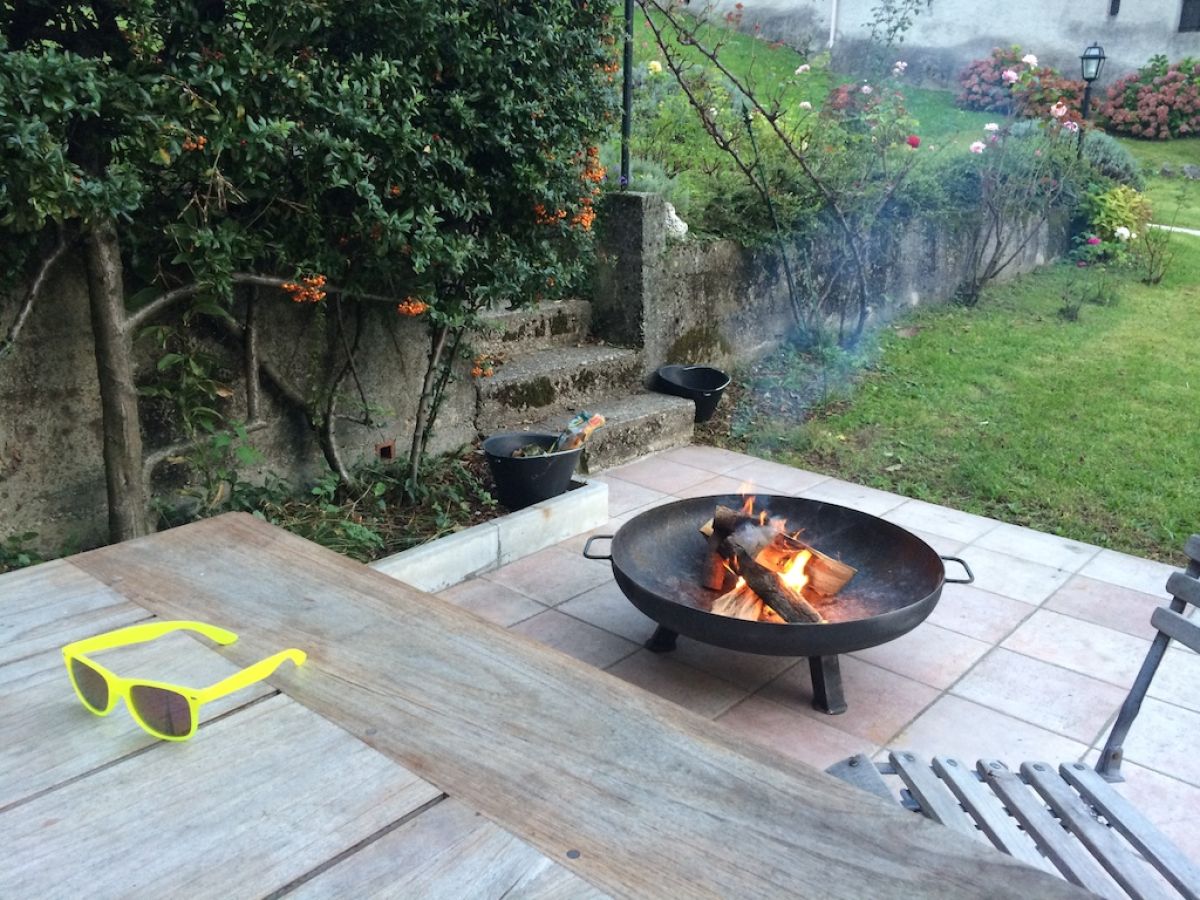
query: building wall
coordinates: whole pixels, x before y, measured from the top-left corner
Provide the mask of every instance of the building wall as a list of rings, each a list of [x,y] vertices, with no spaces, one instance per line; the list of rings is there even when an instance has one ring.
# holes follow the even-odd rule
[[[1108,16],[1111,0],[1010,0],[983,4],[972,0],[933,0],[932,8],[919,14],[898,55],[910,62],[909,76],[948,85],[968,62],[985,56],[995,47],[1016,44],[1071,77],[1079,76],[1079,55],[1093,40],[1101,43],[1108,58],[1100,83],[1104,84],[1143,65],[1153,54],[1165,54],[1173,60],[1188,56],[1200,56],[1200,32],[1178,32],[1183,0],[1123,0],[1117,15]],[[745,29],[760,23],[764,37],[785,40],[789,45],[822,50],[828,46],[831,10],[836,6],[839,15],[832,48],[837,67],[852,71],[859,60],[872,10],[880,0],[743,0]],[[733,3],[720,0],[719,8],[732,7]]]

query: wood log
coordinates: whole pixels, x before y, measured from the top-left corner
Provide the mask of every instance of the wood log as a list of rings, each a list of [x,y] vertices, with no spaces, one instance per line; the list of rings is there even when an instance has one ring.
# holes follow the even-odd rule
[[[744,547],[730,539],[726,539],[725,546],[736,559],[739,573],[751,590],[768,606],[774,610],[788,623],[820,623],[825,621],[819,612],[807,602],[799,592],[793,590],[783,583],[779,575],[757,562]]]
[[[711,608],[711,612],[729,617],[750,621],[757,621],[761,618],[764,605],[762,601],[748,588],[744,582],[739,580],[737,586],[714,600]]]
[[[708,563],[704,581],[704,586],[709,589],[723,592],[730,591],[737,581],[737,577],[730,569],[727,561],[720,553],[721,537],[711,534],[706,538],[709,552]]]
[[[756,554],[759,561],[769,568],[782,570],[798,552],[807,551],[812,555],[806,567],[806,573],[809,577],[808,588],[816,593],[828,596],[836,595],[857,572],[854,567],[828,556],[809,544],[793,536],[780,533],[773,538],[772,543]]]

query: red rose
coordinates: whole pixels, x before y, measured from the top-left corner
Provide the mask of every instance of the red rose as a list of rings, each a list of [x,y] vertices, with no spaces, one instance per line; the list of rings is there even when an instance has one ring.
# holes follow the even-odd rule
[[[914,149],[919,147],[921,142],[920,138],[915,135],[909,135],[906,140],[907,144]]]

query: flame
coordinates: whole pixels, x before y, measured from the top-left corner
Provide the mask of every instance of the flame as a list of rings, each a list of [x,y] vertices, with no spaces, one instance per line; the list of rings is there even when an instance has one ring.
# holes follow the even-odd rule
[[[744,495],[744,501],[740,511],[744,515],[749,516],[754,514],[754,504],[756,497],[753,495]]]
[[[779,573],[780,580],[791,589],[798,592],[808,583],[809,577],[806,571],[806,565],[812,557],[812,553],[806,549],[796,554],[786,568]]]

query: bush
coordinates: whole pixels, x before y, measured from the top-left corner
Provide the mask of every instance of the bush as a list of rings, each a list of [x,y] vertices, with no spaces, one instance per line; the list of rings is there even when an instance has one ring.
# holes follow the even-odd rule
[[[1166,56],[1156,55],[1137,72],[1121,77],[1109,88],[1106,102],[1099,108],[1109,130],[1144,138],[1165,139],[1200,133],[1200,60],[1186,58],[1176,63],[1169,63]]]
[[[1125,146],[1106,133],[1096,130],[1087,130],[1084,135],[1082,147],[1084,159],[1101,175],[1119,183],[1141,191],[1145,186],[1138,161]]]
[[[1119,185],[1106,191],[1092,193],[1086,198],[1085,207],[1094,231],[1104,241],[1127,240],[1146,231],[1151,218],[1152,211],[1148,198],[1127,185]]]
[[[1053,105],[1061,101],[1069,107],[1067,121],[1080,119],[1078,109],[1084,87],[1083,82],[1069,79],[1051,67],[1038,65],[1033,57],[1022,54],[1021,48],[1015,45],[1010,48],[996,48],[988,58],[974,61],[958,76],[963,89],[955,101],[960,108],[1018,114],[1029,117],[1046,116]],[[1004,72],[1010,70],[1017,75],[1017,80],[1010,84],[1004,77]]]

